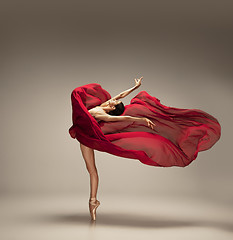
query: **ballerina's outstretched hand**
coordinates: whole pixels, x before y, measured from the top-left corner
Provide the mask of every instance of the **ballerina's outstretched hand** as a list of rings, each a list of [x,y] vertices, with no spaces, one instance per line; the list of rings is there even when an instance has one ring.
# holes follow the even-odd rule
[[[135,86],[138,88],[141,84],[141,80],[142,82],[143,77],[142,77],[138,79],[135,78],[134,81],[135,79]]]

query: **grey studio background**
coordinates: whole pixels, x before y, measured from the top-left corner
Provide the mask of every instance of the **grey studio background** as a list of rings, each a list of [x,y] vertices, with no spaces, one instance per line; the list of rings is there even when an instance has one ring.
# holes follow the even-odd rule
[[[1,1],[0,6],[1,32],[1,145],[0,192],[2,198],[9,196],[15,199],[20,196],[28,197],[50,195],[65,196],[76,194],[77,205],[81,195],[87,203],[89,195],[89,177],[80,150],[78,141],[71,138],[68,131],[72,124],[72,112],[70,95],[73,89],[79,86],[94,82],[98,83],[113,96],[134,85],[134,78],[144,77],[141,87],[123,100],[125,106],[140,91],[144,90],[161,100],[164,105],[180,108],[201,109],[216,117],[222,126],[222,137],[209,151],[200,152],[196,160],[185,168],[161,168],[144,165],[137,160],[120,158],[106,153],[95,151],[96,163],[99,174],[99,186],[97,196],[102,203],[107,195],[113,195],[115,200],[129,196],[133,202],[137,197],[146,196],[156,201],[157,197],[166,199],[196,197],[221,205],[232,205],[233,201],[232,184],[233,180],[232,169],[232,129],[233,115],[232,111],[233,89],[232,77],[233,5],[231,1],[79,1],[50,1]]]

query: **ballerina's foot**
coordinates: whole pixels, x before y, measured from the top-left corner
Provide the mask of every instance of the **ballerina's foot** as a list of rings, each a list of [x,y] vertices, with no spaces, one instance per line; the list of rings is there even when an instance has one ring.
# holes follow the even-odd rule
[[[92,220],[96,220],[96,210],[100,204],[100,202],[95,198],[91,198],[89,201],[89,205],[90,215]]]

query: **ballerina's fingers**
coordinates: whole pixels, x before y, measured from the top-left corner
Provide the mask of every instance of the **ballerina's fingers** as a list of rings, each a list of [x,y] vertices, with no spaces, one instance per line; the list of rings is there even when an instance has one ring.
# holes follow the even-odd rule
[[[138,78],[140,79],[135,78],[134,81],[135,79],[135,84],[137,85],[141,85],[141,80],[142,82],[143,77]]]
[[[155,125],[156,126],[152,121],[148,120],[148,127],[151,127],[149,128],[154,129]]]

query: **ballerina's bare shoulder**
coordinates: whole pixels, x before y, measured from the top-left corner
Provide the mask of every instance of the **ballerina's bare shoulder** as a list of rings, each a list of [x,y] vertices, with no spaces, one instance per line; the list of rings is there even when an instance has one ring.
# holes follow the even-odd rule
[[[98,116],[103,115],[101,116],[106,115],[108,114],[103,110],[103,108],[99,106],[97,106],[89,110],[89,113],[98,121],[100,121],[100,119],[98,119]]]

